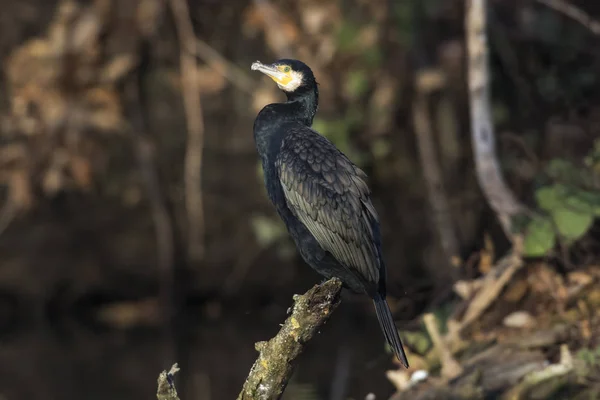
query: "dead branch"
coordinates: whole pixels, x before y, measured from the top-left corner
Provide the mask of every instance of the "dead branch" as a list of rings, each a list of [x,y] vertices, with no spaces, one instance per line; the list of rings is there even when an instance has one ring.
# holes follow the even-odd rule
[[[173,298],[175,245],[174,240],[174,229],[171,217],[162,190],[155,158],[153,141],[150,136],[147,106],[145,102],[146,98],[143,91],[145,82],[143,64],[136,69],[136,79],[133,79],[127,87],[132,104],[131,110],[133,127],[132,137],[140,173],[144,183],[150,205],[152,217],[154,225],[160,284],[161,284],[161,299],[167,318],[170,314]],[[144,41],[141,45],[143,53]]]
[[[176,388],[173,379],[174,375],[180,370],[176,362],[171,368],[168,372],[165,370],[161,372],[158,378],[157,399],[160,400],[180,400],[178,396]]]
[[[438,328],[436,319],[434,315],[430,313],[423,315],[423,320],[428,333],[440,358],[441,368],[441,374],[444,379],[451,380],[463,373],[463,369],[453,356],[450,350],[443,339]]]
[[[188,257],[191,262],[200,262],[204,252],[204,220],[202,186],[202,172],[204,129],[197,70],[197,64],[194,56],[184,49],[189,48],[194,48],[197,44],[186,0],[170,0],[170,6],[176,22],[176,27],[181,49],[180,56],[181,79],[188,134],[185,158],[184,177],[188,230]]]
[[[486,0],[467,0],[466,7],[465,29],[468,52],[468,76],[471,122],[472,144],[478,181],[490,205],[498,217],[508,238],[512,240],[514,235],[512,228],[512,218],[522,211],[523,207],[516,198],[504,181],[496,153],[494,132],[490,100],[490,77],[488,63],[488,49],[486,29]]]
[[[538,0],[536,1],[554,10],[565,15],[579,23],[596,35],[600,35],[600,23],[582,10],[574,5],[561,0]]]
[[[289,58],[293,55],[290,49],[290,44],[287,37],[281,32],[284,32],[282,19],[276,8],[267,0],[254,0],[254,3],[257,8],[263,15],[268,27],[271,27],[271,31],[277,33],[269,36],[269,32],[266,32],[270,39],[269,41],[272,49],[278,58]]]
[[[463,329],[479,318],[484,311],[497,299],[503,289],[513,276],[524,264],[519,250],[515,250],[503,258],[493,267],[491,271],[486,274],[479,290],[469,305],[461,322],[460,329]]]
[[[440,73],[429,73],[418,73],[416,87],[417,92],[413,106],[413,113],[414,125],[420,158],[427,189],[434,227],[437,231],[442,248],[449,267],[452,267],[452,260],[458,256],[458,245],[456,233],[453,226],[448,198],[444,190],[441,170],[436,153],[428,102],[429,94],[435,89],[439,89],[443,83],[443,78]]]
[[[533,371],[526,375],[522,381],[503,396],[503,399],[508,400],[519,400],[528,398],[529,391],[536,386],[544,382],[555,381],[562,377],[571,373],[574,369],[573,358],[566,344],[562,344],[560,348],[560,353],[561,355],[559,363],[551,364],[540,370]]]
[[[254,81],[250,79],[247,73],[237,66],[229,61],[213,48],[201,39],[196,38],[195,46],[186,49],[191,53],[203,60],[215,70],[224,76],[229,81],[239,89],[249,94],[253,93],[255,86]]]
[[[340,280],[334,278],[315,286],[303,295],[293,297],[295,302],[291,313],[276,336],[267,342],[260,342],[255,345],[259,355],[253,366],[240,394],[237,400],[275,400],[280,398],[292,374],[297,357],[303,352],[305,346],[325,323],[339,304],[342,285]]]

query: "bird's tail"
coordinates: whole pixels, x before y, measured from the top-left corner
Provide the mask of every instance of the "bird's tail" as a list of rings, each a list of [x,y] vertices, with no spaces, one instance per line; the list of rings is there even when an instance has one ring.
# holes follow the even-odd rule
[[[378,294],[377,293],[373,299],[378,319],[386,340],[393,350],[393,351],[400,362],[407,368],[410,367],[400,338],[387,302],[384,297]]]

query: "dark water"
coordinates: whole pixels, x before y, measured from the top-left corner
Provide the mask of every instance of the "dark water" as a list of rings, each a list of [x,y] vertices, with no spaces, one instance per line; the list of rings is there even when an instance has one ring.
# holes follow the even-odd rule
[[[196,310],[187,310],[179,320],[175,335],[167,335],[157,327],[122,330],[102,328],[69,316],[50,319],[46,317],[32,318],[26,323],[12,323],[0,334],[0,400],[81,400],[121,400],[151,399],[155,398],[157,376],[162,369],[168,369],[175,358],[182,369],[176,380],[182,400],[215,399],[235,399],[256,356],[253,343],[272,337],[285,317],[285,311],[290,304],[275,304],[259,308],[241,304],[234,309],[222,308],[218,318],[207,318]],[[370,392],[376,393],[378,399],[387,399],[394,390],[385,377],[385,370],[393,367],[389,356],[384,353],[382,337],[376,320],[369,310],[370,302],[345,301],[302,357],[293,379],[294,385],[307,384],[318,393],[320,399],[340,400],[349,398],[362,399]]]

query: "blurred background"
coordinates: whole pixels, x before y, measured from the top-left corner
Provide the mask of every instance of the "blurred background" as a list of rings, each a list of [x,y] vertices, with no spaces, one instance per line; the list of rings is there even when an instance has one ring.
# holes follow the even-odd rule
[[[266,197],[252,134],[253,119],[264,105],[285,99],[271,80],[249,69],[253,61],[271,62],[282,57],[299,58],[312,68],[320,85],[320,106],[314,126],[368,173],[381,223],[387,268],[389,301],[416,366],[436,372],[420,363],[433,348],[419,316],[431,311],[442,325],[469,300],[469,292],[455,290],[457,281],[467,285],[484,276],[511,246],[478,184],[471,143],[465,45],[465,3],[461,0],[169,0],[3,1],[0,16],[0,57],[2,64],[0,106],[0,400],[41,399],[153,399],[158,372],[179,361],[178,389],[182,399],[235,399],[256,356],[253,343],[275,335],[295,293],[302,293],[323,279],[303,263]],[[600,369],[599,317],[600,240],[600,73],[600,4],[583,0],[562,3],[563,9],[548,6],[549,1],[489,0],[488,18],[493,118],[498,157],[505,180],[519,201],[546,216],[540,224],[525,220],[527,262],[470,331],[470,344],[518,338],[544,328],[567,327],[568,335],[560,340],[591,373],[568,390],[598,394]],[[342,304],[302,356],[284,399],[363,399],[371,393],[384,400],[407,385],[385,344],[369,299],[345,294]],[[559,340],[536,349],[544,360],[557,361]],[[568,185],[569,203],[584,204],[575,210],[555,198]],[[509,380],[503,387],[484,388],[491,397],[516,383]]]

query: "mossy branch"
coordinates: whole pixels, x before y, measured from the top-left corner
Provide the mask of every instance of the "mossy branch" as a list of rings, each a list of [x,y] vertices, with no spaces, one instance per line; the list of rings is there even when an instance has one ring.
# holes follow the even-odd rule
[[[295,303],[291,313],[276,336],[267,342],[256,342],[256,348],[259,353],[258,358],[254,364],[237,400],[275,400],[280,398],[292,374],[296,359],[303,351],[305,346],[326,322],[339,304],[342,285],[340,280],[334,278],[315,286],[303,295],[294,296]]]
[[[158,378],[157,400],[180,400],[177,393],[173,379],[174,375],[179,371],[178,365],[174,364],[168,373],[166,370],[162,371]]]

